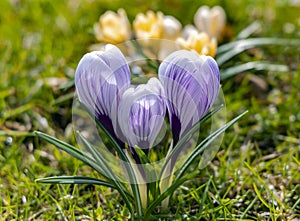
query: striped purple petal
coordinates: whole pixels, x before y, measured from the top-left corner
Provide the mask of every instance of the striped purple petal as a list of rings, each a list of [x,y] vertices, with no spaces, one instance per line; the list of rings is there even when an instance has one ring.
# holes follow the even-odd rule
[[[167,106],[169,113],[170,121],[174,142],[176,144],[179,138],[190,128],[201,119],[201,118],[212,106],[219,92],[220,82],[220,76],[218,67],[214,59],[208,56],[200,55],[192,51],[182,50],[173,53],[166,58],[159,67],[159,78],[164,88],[165,92]]]
[[[120,96],[130,85],[130,71],[124,56],[118,48],[112,45],[107,45],[103,51],[95,51],[85,54],[78,64],[75,75],[75,83],[76,89],[80,102],[84,104],[106,128],[109,132],[113,133],[112,122],[111,124],[112,110],[119,104]]]
[[[161,84],[157,78],[151,78],[147,84],[140,85],[135,88],[130,88],[125,91],[121,99],[118,111],[118,125],[122,131],[122,135],[118,134],[119,137],[131,147],[137,146],[142,149],[143,149],[146,154],[152,146],[162,126],[164,119],[166,108],[165,103],[163,97],[163,89]],[[115,122],[113,126],[116,126]]]

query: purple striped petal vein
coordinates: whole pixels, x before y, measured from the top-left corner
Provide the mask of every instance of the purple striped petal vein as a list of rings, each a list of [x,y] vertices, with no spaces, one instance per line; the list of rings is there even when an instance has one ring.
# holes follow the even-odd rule
[[[146,154],[152,146],[159,132],[164,121],[165,114],[166,108],[165,103],[163,97],[163,89],[161,84],[157,78],[151,78],[147,84],[140,85],[135,88],[130,88],[124,92],[120,102],[118,113],[118,117],[119,125],[123,135],[121,135],[125,141],[129,146],[133,147],[137,145],[139,148],[143,149]]]
[[[120,95],[130,86],[130,71],[124,56],[118,48],[112,45],[106,45],[104,51],[95,51],[85,54],[78,64],[75,75],[75,83],[76,89],[80,102],[84,104],[88,108],[90,112],[94,114],[97,119],[106,126],[109,132],[113,132],[111,123],[112,111],[118,104],[120,99]]]
[[[176,143],[181,136],[185,132],[201,119],[201,118],[212,106],[219,92],[220,82],[220,76],[218,66],[212,57],[202,55],[200,56],[193,51],[181,50],[173,53],[166,58],[159,67],[159,78],[164,88],[167,101],[166,101],[169,112],[170,121],[173,135],[174,142]]]

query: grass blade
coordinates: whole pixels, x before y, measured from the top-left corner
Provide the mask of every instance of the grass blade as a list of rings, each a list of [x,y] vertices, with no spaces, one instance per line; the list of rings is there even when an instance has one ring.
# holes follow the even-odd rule
[[[199,207],[199,212],[201,215],[204,207],[204,204],[206,200],[209,190],[210,185],[212,180],[212,176],[211,175],[207,183],[204,191],[202,195],[202,198],[201,203]]]
[[[252,208],[258,199],[258,198],[257,194],[255,197],[249,205],[244,211],[240,218],[243,219],[244,219],[244,218],[247,214],[250,209]]]
[[[280,205],[281,208],[285,209],[285,206],[276,194],[273,193],[273,191],[271,191],[269,187],[266,183],[264,179],[261,177],[259,173],[255,171],[253,167],[251,167],[251,165],[246,162],[243,163],[246,165],[246,166],[256,178],[257,178],[267,191],[269,191],[270,195],[270,197],[272,197],[274,201],[276,201],[278,205]],[[274,211],[275,213],[275,210],[276,209],[272,208]]]
[[[289,70],[287,66],[282,64],[274,64],[267,62],[262,62],[256,61],[254,62],[248,62],[244,64],[238,65],[221,70],[220,71],[221,80],[223,80],[233,76],[239,73],[250,70],[255,70],[259,71],[263,70],[274,71],[282,72],[286,72]]]
[[[263,205],[267,207],[270,211],[275,212],[273,208],[265,201],[261,195],[261,190],[258,190],[258,189],[255,183],[253,183],[253,187],[256,194],[259,199],[263,204]]]

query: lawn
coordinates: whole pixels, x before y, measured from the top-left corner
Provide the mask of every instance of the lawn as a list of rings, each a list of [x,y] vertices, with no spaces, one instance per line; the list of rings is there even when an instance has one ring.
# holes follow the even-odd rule
[[[174,193],[169,210],[158,215],[156,220],[300,220],[300,95],[300,44],[290,42],[300,38],[300,2],[296,0],[242,1],[217,0],[211,1],[174,0],[141,2],[143,1],[69,0],[0,0],[0,7],[0,220],[127,220],[130,214],[118,192],[110,188],[86,184],[74,185],[42,184],[34,181],[39,178],[63,175],[78,175],[103,178],[89,167],[34,135],[36,130],[49,134],[75,146],[76,142],[72,127],[72,105],[74,93],[74,77],[76,68],[81,57],[88,52],[91,45],[99,43],[94,36],[93,25],[106,10],[116,10],[121,7],[126,10],[129,20],[133,21],[137,13],[149,10],[160,11],[167,15],[173,15],[185,25],[193,22],[194,13],[203,4],[223,6],[227,16],[227,23],[225,37],[219,44],[220,49],[226,43],[236,41],[240,33],[248,27],[256,27],[247,38],[281,38],[287,43],[271,44],[250,48],[231,58],[219,67],[221,71],[237,65],[260,61],[276,64],[278,68],[242,70],[236,74],[221,80],[222,89],[225,97],[227,121],[248,110],[245,116],[226,131],[221,147],[212,161],[204,169],[199,169],[197,177],[181,185]]]

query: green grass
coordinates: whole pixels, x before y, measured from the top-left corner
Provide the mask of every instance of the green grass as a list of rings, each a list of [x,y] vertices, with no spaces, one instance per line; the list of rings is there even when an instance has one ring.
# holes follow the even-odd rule
[[[35,183],[35,179],[55,175],[83,175],[99,178],[98,174],[49,144],[33,136],[32,131],[38,130],[48,133],[74,145],[75,139],[71,131],[71,111],[73,88],[67,87],[67,82],[72,81],[75,69],[79,60],[91,44],[96,43],[92,28],[101,13],[109,9],[125,8],[131,21],[138,12],[150,9],[162,11],[166,14],[174,15],[185,24],[192,22],[193,14],[204,1],[189,1],[170,0],[161,2],[157,0],[142,4],[141,1],[96,1],[62,1],[54,0],[28,1],[24,0],[14,1],[2,0],[0,4],[0,202],[0,220],[123,220],[129,217],[129,212],[117,192],[109,188],[87,185],[50,185]],[[179,220],[235,220],[296,220],[300,218],[300,149],[299,145],[300,115],[299,109],[300,73],[299,57],[300,47],[276,46],[266,46],[249,50],[233,58],[225,67],[252,61],[265,61],[287,64],[290,70],[283,73],[272,71],[247,71],[222,82],[223,91],[225,95],[228,119],[232,118],[245,110],[249,110],[248,115],[226,132],[221,148],[214,160],[204,169],[199,171],[198,178],[185,183],[175,192],[172,206],[161,219],[166,221],[170,217]],[[287,1],[216,1],[209,1],[209,5],[220,4],[225,8],[228,18],[228,28],[233,33],[226,38],[232,40],[242,30],[256,19],[262,23],[262,28],[255,33],[255,37],[268,37],[299,38],[300,30],[299,12],[300,6],[290,6]],[[295,29],[286,30],[292,25]]]

